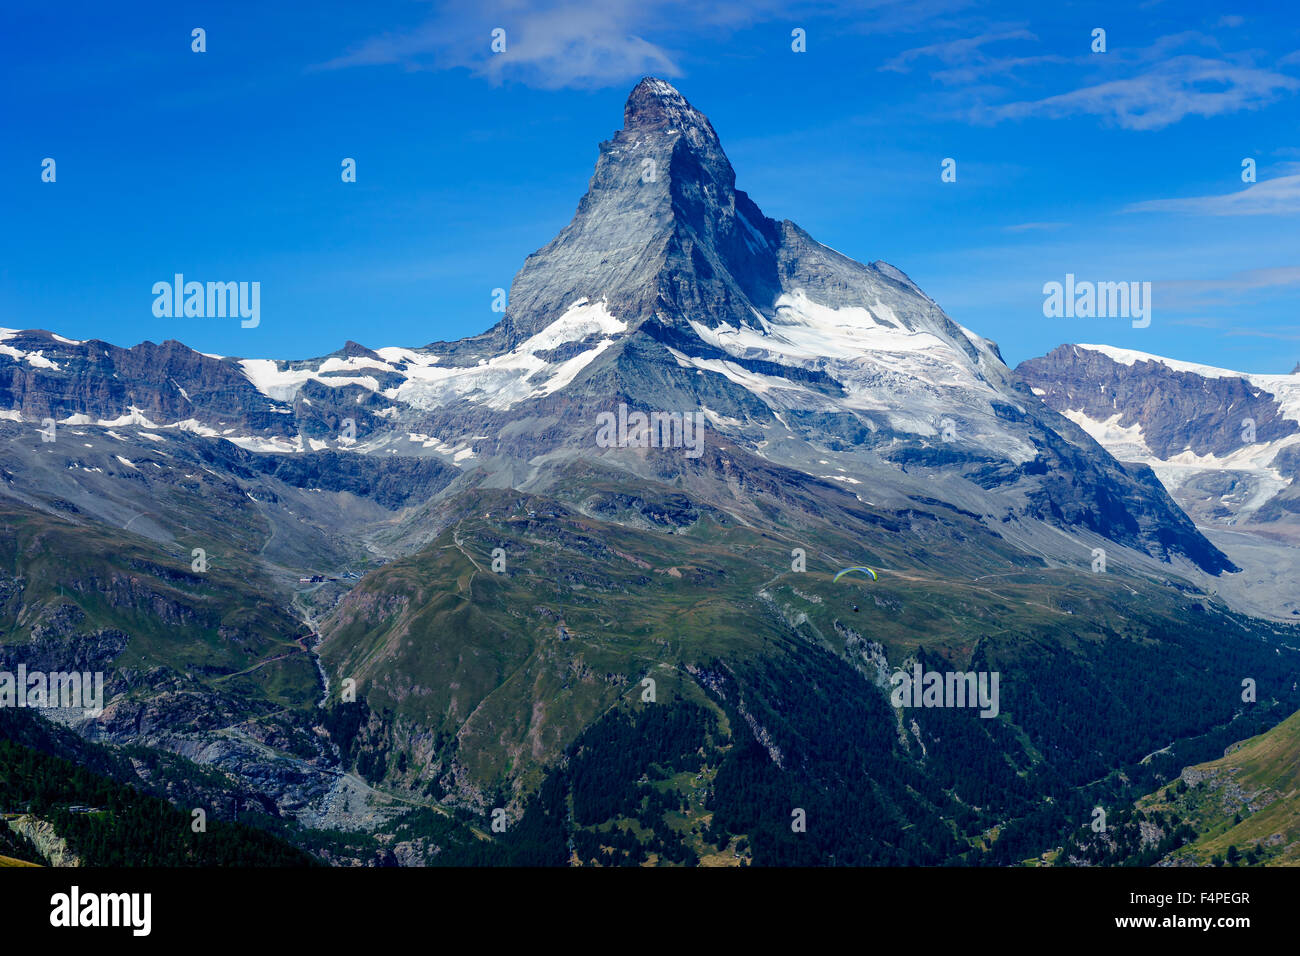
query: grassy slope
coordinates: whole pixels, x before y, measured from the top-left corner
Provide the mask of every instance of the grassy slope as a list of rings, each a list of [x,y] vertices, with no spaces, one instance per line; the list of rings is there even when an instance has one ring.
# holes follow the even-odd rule
[[[118,671],[157,668],[189,675],[204,687],[233,699],[282,707],[308,708],[318,688],[314,667],[296,639],[305,633],[251,559],[235,550],[211,555],[212,565],[206,573],[193,573],[188,554],[162,552],[153,542],[91,524],[79,524],[0,501],[0,614],[0,655],[4,645],[26,645],[37,630],[67,641],[111,631],[127,636],[126,646],[111,660],[94,662]]]
[[[868,679],[919,654],[932,666],[1002,671],[1002,715],[992,728],[951,722],[951,714],[911,710],[899,729],[901,759],[920,763],[949,793],[922,801],[937,815],[948,799],[984,808],[953,827],[974,845],[992,846],[1008,832],[1003,817],[1025,817],[1031,796],[1100,779],[1149,752],[1231,720],[1241,674],[1259,678],[1261,701],[1284,696],[1296,656],[1288,648],[1275,658],[1268,629],[1114,568],[1106,575],[1042,567],[957,515],[945,525],[924,514],[894,516],[866,528],[808,508],[796,524],[758,495],[744,518],[706,509],[677,525],[665,518],[679,505],[671,489],[584,478],[550,498],[509,491],[475,491],[450,504],[462,517],[426,549],[367,576],[327,622],[324,654],[336,699],[342,677],[352,677],[379,720],[364,736],[382,758],[371,778],[425,796],[436,777],[485,806],[499,789],[520,803],[538,789],[580,734],[612,710],[637,704],[642,676],[654,676],[660,700],[708,701],[698,673],[723,663],[788,752],[810,747],[806,726],[784,722],[800,690],[763,686],[774,667],[793,674],[816,648]],[[82,636],[109,627],[132,637],[115,666],[183,672],[255,713],[279,706],[309,711],[316,675],[292,638],[300,632],[251,556],[232,546],[205,576],[190,572],[187,553],[165,554],[149,542],[6,505],[0,508],[0,572],[10,584],[0,595],[0,643],[25,643],[35,626],[65,627]],[[734,862],[744,839],[717,850],[700,838],[711,817],[703,802],[721,764],[706,760],[694,774],[655,783],[682,795],[691,810],[669,814],[669,825],[708,863]],[[880,582],[830,581],[837,568],[863,562],[880,570]],[[718,755],[749,735],[720,713],[725,730]],[[997,758],[983,769],[966,765],[971,753],[991,741]],[[790,571],[793,547],[807,550],[807,572]],[[605,497],[598,520],[572,509]],[[493,548],[506,549],[506,573],[492,572]],[[1015,778],[1033,776],[1032,794],[1015,795]],[[1175,770],[1178,749],[1155,761]]]
[[[677,531],[610,523],[574,513],[554,498],[478,491],[461,501],[464,517],[429,547],[366,578],[325,624],[324,658],[333,678],[352,677],[372,710],[386,715],[370,743],[393,756],[406,751],[405,769],[381,763],[379,773],[389,784],[418,791],[435,778],[467,789],[533,791],[577,735],[612,707],[637,701],[643,675],[657,679],[660,695],[697,692],[695,672],[712,664],[797,659],[818,647],[875,680],[871,643],[879,644],[890,669],[919,653],[934,666],[998,668],[1003,674],[999,743],[1007,764],[990,766],[993,775],[1036,772],[1074,787],[1102,777],[1179,738],[1191,737],[1232,719],[1241,674],[1258,675],[1261,697],[1282,696],[1297,655],[1288,649],[1278,656],[1243,619],[1116,570],[1106,575],[1030,566],[988,540],[953,541],[922,518],[864,539],[827,524],[803,528],[742,526],[724,516],[706,515]],[[975,804],[961,736],[971,730],[934,711],[909,711],[930,739],[929,765]],[[838,567],[866,562],[880,570],[880,582],[831,582]],[[808,550],[808,571],[790,571],[790,548]],[[506,573],[492,573],[492,551],[506,550]],[[999,799],[1008,800],[1015,781],[1002,781]]]
[[[1271,865],[1300,865],[1300,711],[1268,731],[1232,746],[1222,758],[1188,768],[1181,778],[1191,786],[1171,784],[1137,803],[1141,811],[1172,813],[1195,829],[1196,838],[1170,855],[1170,861],[1204,864],[1226,856],[1231,845],[1243,853],[1258,846],[1259,862]]]

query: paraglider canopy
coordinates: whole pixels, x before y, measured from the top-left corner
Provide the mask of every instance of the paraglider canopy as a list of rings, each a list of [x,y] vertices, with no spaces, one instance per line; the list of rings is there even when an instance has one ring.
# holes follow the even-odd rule
[[[875,571],[867,567],[850,567],[841,570],[834,576],[833,583],[838,582],[840,578],[852,572],[860,572],[870,576],[873,581],[878,581],[878,577]]]

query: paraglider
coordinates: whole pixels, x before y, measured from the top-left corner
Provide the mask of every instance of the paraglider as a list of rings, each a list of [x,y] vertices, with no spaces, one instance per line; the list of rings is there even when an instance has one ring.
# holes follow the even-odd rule
[[[877,581],[878,577],[875,571],[868,567],[848,567],[840,571],[834,576],[833,583],[838,582],[840,578],[854,571],[861,572],[869,576],[873,581]]]
[[[833,579],[833,583],[838,582],[840,578],[853,572],[860,572],[869,577],[874,581],[878,581],[878,577],[875,571],[868,567],[849,567],[843,569],[836,574]],[[856,603],[852,605],[852,610],[855,614],[859,612],[859,607]]]

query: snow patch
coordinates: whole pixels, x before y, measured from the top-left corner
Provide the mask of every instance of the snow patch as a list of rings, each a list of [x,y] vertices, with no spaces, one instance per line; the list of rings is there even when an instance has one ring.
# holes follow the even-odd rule
[[[25,361],[33,367],[50,369],[60,371],[60,365],[43,356],[43,349],[32,352],[25,352],[11,346],[0,345],[0,355],[6,355],[17,361]],[[3,338],[10,338],[15,333],[11,333]]]
[[[509,352],[468,367],[454,367],[428,364],[406,370],[407,382],[383,392],[384,396],[422,408],[437,407],[461,399],[477,401],[496,409],[507,409],[521,401],[550,394],[568,385],[581,371],[614,342],[613,336],[626,331],[627,325],[610,314],[605,302],[593,303],[584,298],[576,301],[556,320]],[[535,354],[598,335],[603,337],[591,347],[563,362],[550,362]]]

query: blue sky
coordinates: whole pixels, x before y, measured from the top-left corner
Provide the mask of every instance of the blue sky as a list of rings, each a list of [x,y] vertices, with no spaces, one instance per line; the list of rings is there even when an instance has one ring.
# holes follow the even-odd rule
[[[409,0],[301,4],[296,11],[264,3],[7,3],[0,17],[0,325],[128,344],[174,338],[207,352],[248,357],[308,357],[333,351],[349,338],[371,345],[414,345],[481,332],[496,321],[491,293],[570,220],[603,141],[621,125],[623,99],[641,75],[667,78],[714,122],[743,187],[770,217],[793,219],[824,243],[863,261],[882,259],[902,268],[958,322],[998,342],[1011,365],[1065,342],[1100,342],[1255,372],[1288,372],[1300,359],[1300,14],[1276,3],[978,3],[944,0],[789,3],[750,2],[432,3]],[[1044,318],[1042,285],[1069,274],[1088,280],[1153,282],[1153,323],[1137,330],[1124,319]],[[179,271],[194,280],[261,281],[261,325],[251,330],[228,318],[155,318],[151,286]],[[341,158],[357,159],[358,182],[340,182]],[[941,183],[940,161],[957,159],[957,182]],[[489,51],[493,28],[506,29],[506,54]],[[207,53],[191,52],[192,28],[206,30]],[[1255,159],[1258,182],[1243,184],[1241,161]],[[56,159],[56,182],[41,182],[43,158]],[[807,52],[791,51],[792,29],[805,29]],[[1106,53],[1092,53],[1094,28],[1106,30]]]

